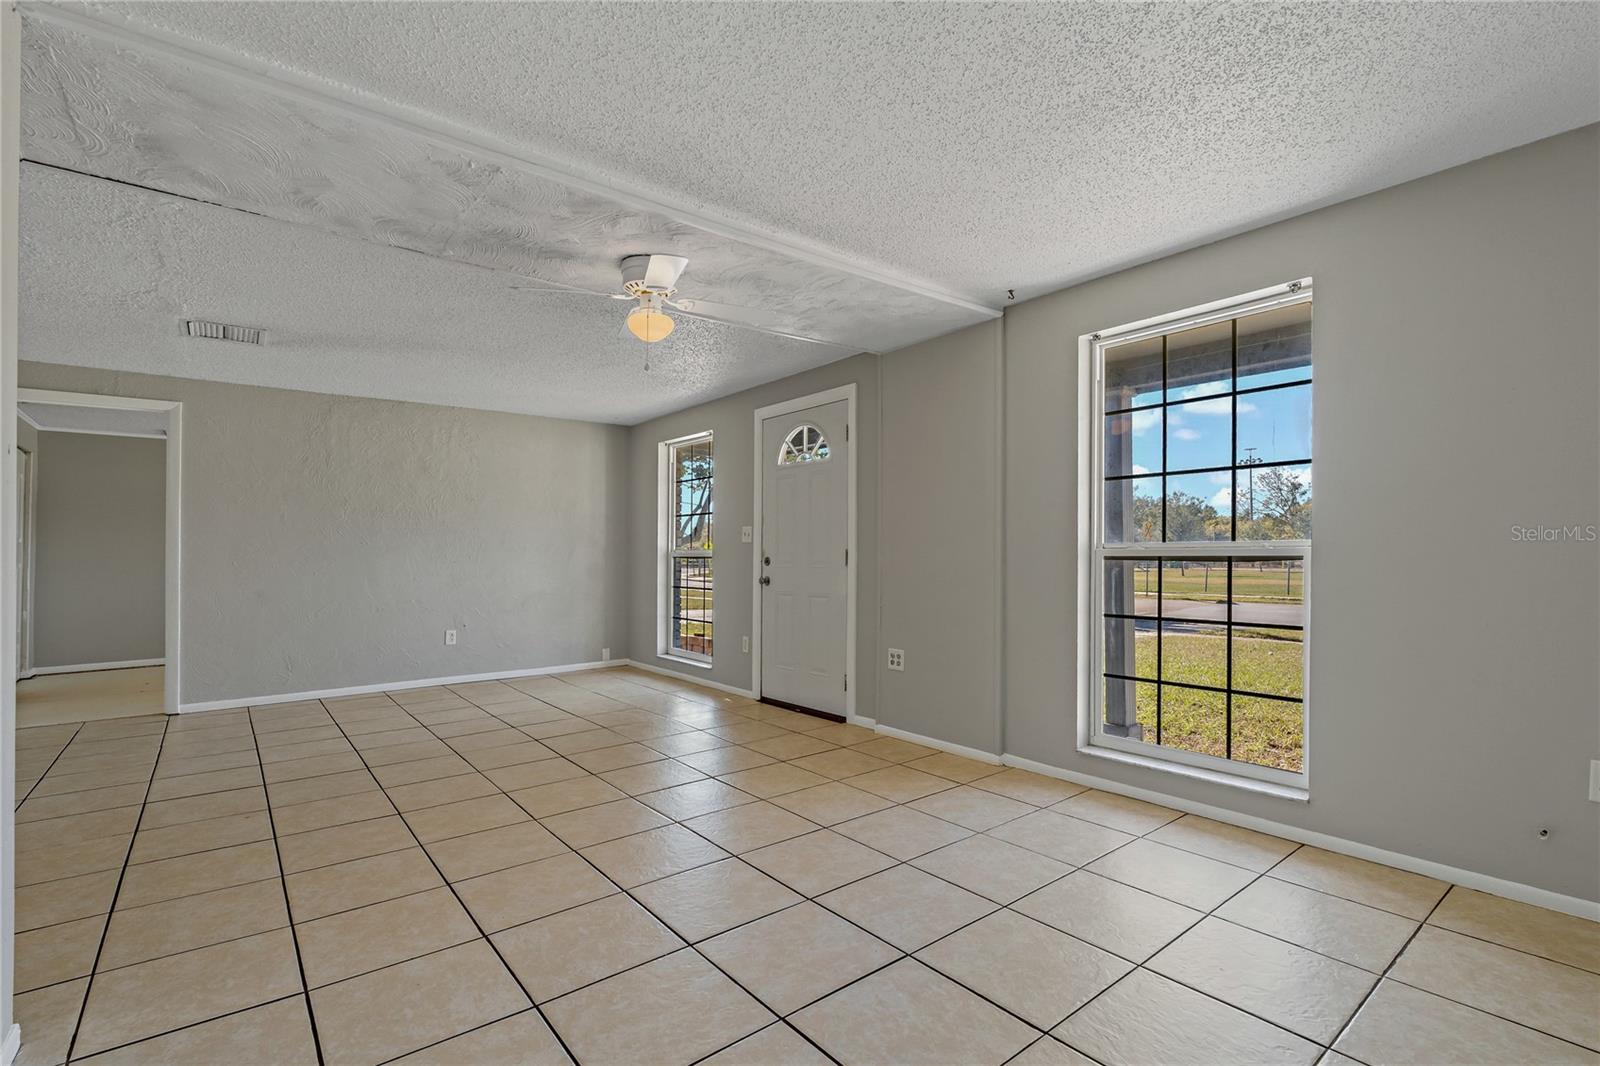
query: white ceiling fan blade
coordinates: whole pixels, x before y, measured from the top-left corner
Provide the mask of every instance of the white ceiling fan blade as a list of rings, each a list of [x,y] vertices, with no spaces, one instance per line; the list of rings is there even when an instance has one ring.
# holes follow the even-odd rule
[[[632,300],[632,297],[622,293],[614,293],[553,285],[518,285],[509,286],[513,289],[521,291],[594,296],[617,300]]]
[[[670,306],[689,314],[757,328],[776,328],[777,323],[771,316],[759,309],[698,299],[668,300]]]
[[[752,329],[765,333],[790,339],[842,348],[849,347],[834,341],[792,333],[785,329],[772,317],[756,309],[696,299],[678,301],[667,301],[669,306],[691,317]]]
[[[648,257],[648,263],[643,280],[644,287],[663,292],[673,289],[687,265],[687,257],[653,254]]]

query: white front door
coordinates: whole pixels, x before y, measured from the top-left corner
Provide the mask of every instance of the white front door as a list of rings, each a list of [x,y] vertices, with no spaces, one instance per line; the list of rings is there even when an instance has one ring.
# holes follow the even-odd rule
[[[840,400],[763,421],[761,585],[762,601],[761,696],[800,707],[842,715],[845,711],[845,674],[847,629],[848,461],[847,400]]]

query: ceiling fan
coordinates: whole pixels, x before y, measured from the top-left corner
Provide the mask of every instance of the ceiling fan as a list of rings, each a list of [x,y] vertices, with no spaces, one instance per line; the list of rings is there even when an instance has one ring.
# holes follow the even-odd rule
[[[774,318],[761,310],[697,299],[674,300],[677,283],[688,264],[687,257],[659,254],[636,254],[621,259],[622,292],[602,292],[554,283],[547,285],[515,285],[517,289],[536,292],[577,293],[617,300],[634,301],[637,305],[627,314],[626,325],[632,334],[644,343],[655,343],[669,336],[676,325],[668,309],[690,317],[748,328],[786,338],[824,344],[835,343],[784,331]]]

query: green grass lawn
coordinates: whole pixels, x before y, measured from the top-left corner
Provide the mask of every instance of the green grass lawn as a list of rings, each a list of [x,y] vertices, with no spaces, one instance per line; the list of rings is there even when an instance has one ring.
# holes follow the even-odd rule
[[[1298,603],[1304,599],[1304,571],[1301,567],[1287,571],[1280,567],[1257,570],[1245,563],[1234,571],[1234,602],[1273,602]],[[1227,597],[1227,575],[1225,566],[1210,566],[1191,565],[1183,568],[1168,566],[1161,577],[1163,595],[1170,597],[1225,602]],[[1155,593],[1158,579],[1154,567],[1138,570],[1135,582],[1136,592],[1141,595]]]
[[[1294,771],[1301,770],[1303,741],[1302,704],[1235,695],[1233,699],[1233,759]],[[1299,696],[1303,693],[1302,645],[1297,634],[1283,631],[1236,630],[1234,653],[1234,687],[1276,695]],[[1165,686],[1162,695],[1162,745],[1226,758],[1227,707],[1224,694]],[[1162,673],[1165,680],[1224,687],[1227,680],[1226,648],[1223,637],[1197,634],[1167,635],[1162,645]],[[1154,743],[1156,722],[1156,685],[1137,684],[1137,714],[1148,741]],[[1135,640],[1139,676],[1154,676],[1155,633],[1140,633]]]

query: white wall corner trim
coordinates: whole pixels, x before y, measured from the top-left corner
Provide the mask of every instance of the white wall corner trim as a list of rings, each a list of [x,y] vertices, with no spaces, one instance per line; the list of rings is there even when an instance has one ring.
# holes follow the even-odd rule
[[[692,676],[685,672],[664,667],[658,664],[634,659],[613,660],[609,665],[626,665],[660,675],[675,678],[697,686],[709,688],[754,700],[754,693],[749,689],[742,688],[704,678]],[[701,664],[679,659],[674,660],[692,669],[701,669]]]
[[[263,706],[319,699],[329,699],[382,692],[555,674],[621,666],[627,660],[609,660],[441,677],[408,680],[293,693],[282,693],[257,697],[221,699],[180,705],[179,713],[194,713],[251,706]]]
[[[6,1033],[3,1043],[0,1043],[0,1066],[9,1066],[14,1060],[21,1046],[20,1024],[13,1023]]]
[[[953,743],[887,726],[874,724],[875,731],[880,734],[932,748],[991,765],[1002,765],[1002,758],[998,755],[975,748]],[[869,720],[861,719],[852,724],[868,724]]]
[[[1109,792],[1201,815],[1207,818],[1392,867],[1518,901],[1600,922],[1600,902],[1574,897],[1464,869],[1261,818],[1093,776],[1062,769],[1007,753],[1000,760],[1006,765]]]
[[[91,663],[41,667],[35,667],[30,670],[30,676],[104,671],[147,667],[164,666],[166,660],[162,658],[145,659],[111,662]]]

